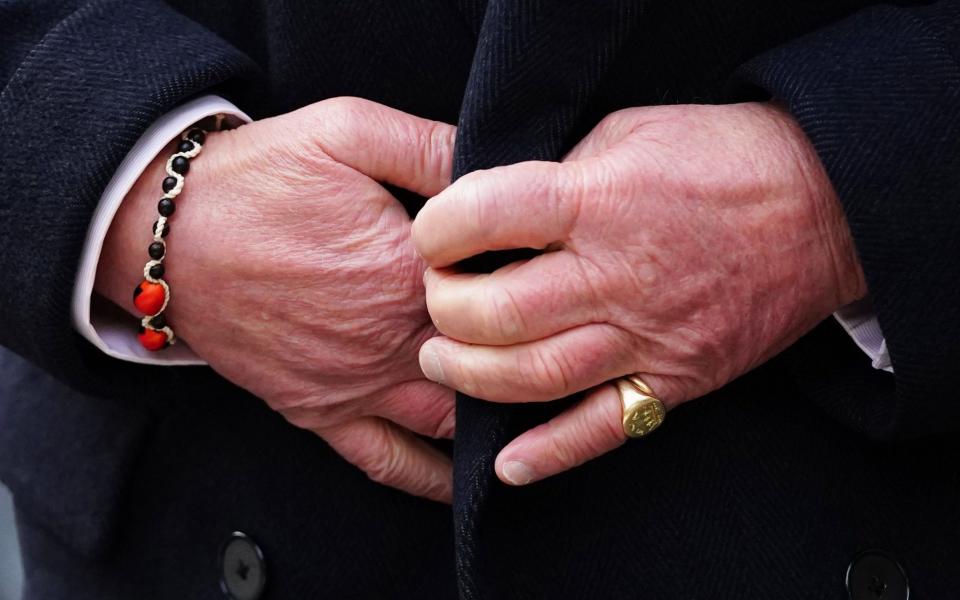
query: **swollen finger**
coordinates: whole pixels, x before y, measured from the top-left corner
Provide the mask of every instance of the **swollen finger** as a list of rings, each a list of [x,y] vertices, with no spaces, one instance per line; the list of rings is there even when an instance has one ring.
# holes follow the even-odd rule
[[[498,402],[523,402],[552,400],[598,385],[621,374],[635,371],[636,355],[632,336],[623,330],[607,324],[590,324],[572,328],[541,340],[507,346],[495,346],[467,344],[445,337],[435,337],[422,344],[419,357],[421,368],[427,378],[475,397]]]
[[[553,243],[567,239],[577,220],[581,195],[580,166],[562,165],[558,163],[531,161],[467,174],[427,202],[414,221],[413,239],[418,251],[431,267],[444,267],[485,251],[521,248],[543,249]]]
[[[522,434],[507,445],[496,458],[495,469],[499,479],[511,485],[523,485],[552,476],[575,467],[600,456],[620,446],[627,438],[622,427],[622,412],[619,396],[612,385],[604,385],[586,396],[584,400],[549,421]]]
[[[427,270],[424,277],[428,310],[437,329],[446,336],[472,344],[505,345],[536,340],[585,323],[602,321],[605,313],[594,283],[590,279],[589,269],[572,253],[561,251],[544,254],[519,264],[514,263],[489,274],[458,273],[451,270]]]
[[[410,494],[445,503],[452,503],[452,462],[449,457],[402,428],[384,419],[365,417],[318,432],[341,456],[365,472],[372,480],[401,490]]]
[[[379,416],[383,417],[419,434],[433,438],[453,439],[455,424],[455,394],[454,390],[426,380],[419,380],[400,384],[389,391],[375,408]]]

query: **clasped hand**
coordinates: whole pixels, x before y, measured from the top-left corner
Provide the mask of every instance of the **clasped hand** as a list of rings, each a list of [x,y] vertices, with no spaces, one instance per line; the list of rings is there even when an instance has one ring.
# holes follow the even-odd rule
[[[524,484],[561,472],[615,448],[625,441],[619,397],[607,381],[638,372],[669,408],[710,392],[771,358],[837,309],[865,295],[865,285],[840,204],[809,141],[787,112],[772,103],[722,106],[669,106],[630,109],[611,114],[571,151],[562,163],[529,162],[468,174],[430,200],[414,222],[413,240],[430,267],[424,277],[428,308],[440,336],[427,341],[419,350],[422,369],[430,379],[480,398],[498,402],[546,401],[591,389],[578,405],[512,441],[496,458],[496,473],[507,483]],[[456,263],[484,251],[526,247],[546,250],[542,255],[483,274],[459,272]]]
[[[315,432],[377,481],[439,501],[452,499],[451,460],[418,436],[453,437],[454,389],[495,402],[548,401],[589,389],[581,403],[511,442],[496,458],[497,475],[510,484],[525,484],[573,467],[623,444],[620,403],[608,380],[639,372],[669,407],[707,393],[770,358],[839,307],[864,295],[865,286],[840,207],[813,149],[788,114],[772,104],[636,108],[611,114],[559,163],[531,162],[472,173],[449,185],[455,131],[452,126],[421,119],[366,101],[341,97],[210,137],[179,211],[167,278],[178,293],[168,310],[180,336],[220,374],[257,395],[294,424]],[[160,174],[161,156],[128,197],[109,232],[96,289],[125,307]],[[512,248],[537,248],[544,254],[485,274],[459,272],[456,263],[480,252]],[[414,222],[379,182],[388,182],[431,198]]]

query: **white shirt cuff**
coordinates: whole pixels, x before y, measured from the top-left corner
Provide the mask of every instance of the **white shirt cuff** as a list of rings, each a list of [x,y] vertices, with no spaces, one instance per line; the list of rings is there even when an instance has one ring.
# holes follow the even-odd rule
[[[151,352],[142,347],[136,337],[136,320],[111,303],[93,293],[98,263],[106,235],[120,204],[141,175],[167,144],[192,124],[210,115],[223,114],[235,121],[247,123],[253,120],[227,100],[217,96],[207,95],[188,102],[164,115],[148,128],[127,155],[104,191],[92,218],[82,252],[72,300],[72,318],[75,329],[85,338],[106,354],[125,361],[156,365],[206,365],[182,340],[160,352]]]
[[[854,341],[867,355],[871,359],[873,368],[893,373],[892,363],[889,355],[885,338],[872,306],[868,300],[862,300],[840,309],[833,315]]]

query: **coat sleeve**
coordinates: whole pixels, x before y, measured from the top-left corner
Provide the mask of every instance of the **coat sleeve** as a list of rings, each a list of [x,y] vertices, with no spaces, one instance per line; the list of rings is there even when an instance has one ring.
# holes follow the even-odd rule
[[[852,427],[878,438],[906,437],[960,430],[960,0],[944,0],[938,3],[916,7],[877,6],[758,56],[741,67],[734,78],[742,90],[761,90],[785,102],[816,148],[843,205],[893,365],[894,375],[872,370],[866,360],[838,347],[842,339],[820,330],[801,343],[794,356],[801,383],[827,410]]]
[[[102,191],[130,148],[156,118],[188,98],[211,89],[229,97],[232,85],[259,77],[254,62],[219,36],[158,0],[45,0],[14,0],[0,4],[0,190],[0,272],[0,342],[63,379],[112,377],[114,372],[102,367],[103,359],[91,357],[97,352],[73,331],[70,321],[70,297],[87,228]]]

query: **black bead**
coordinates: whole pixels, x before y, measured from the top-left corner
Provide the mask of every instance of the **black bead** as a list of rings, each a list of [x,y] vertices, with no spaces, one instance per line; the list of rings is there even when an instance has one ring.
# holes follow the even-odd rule
[[[164,315],[161,313],[150,320],[150,325],[156,329],[163,329],[167,324]]]
[[[170,217],[175,211],[176,207],[174,201],[170,198],[162,198],[158,204],[158,211],[161,216]]]
[[[165,245],[161,242],[154,242],[150,244],[148,249],[148,253],[151,258],[158,260],[164,256],[165,252]]]
[[[177,150],[178,152],[182,152],[184,153],[193,150],[194,146],[194,142],[188,140],[184,140],[178,143]]]
[[[150,276],[154,278],[154,279],[158,279],[162,278],[165,272],[164,264],[157,264],[150,267],[149,272]]]
[[[188,158],[180,156],[178,156],[173,159],[171,166],[172,170],[182,175],[184,175],[189,171],[190,163]]]
[[[137,333],[143,335],[141,334],[145,333],[145,329],[142,324],[138,326]]]
[[[187,138],[201,145],[205,142],[205,134],[202,130],[198,129],[193,129],[188,133]]]
[[[177,182],[177,178],[172,176],[167,176],[162,182],[162,190],[165,192],[169,192],[176,186]]]
[[[168,234],[170,229],[169,224],[165,224],[161,233],[161,237],[165,238]],[[151,230],[151,231],[154,236],[157,228],[158,221],[155,221]]]

